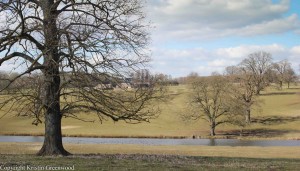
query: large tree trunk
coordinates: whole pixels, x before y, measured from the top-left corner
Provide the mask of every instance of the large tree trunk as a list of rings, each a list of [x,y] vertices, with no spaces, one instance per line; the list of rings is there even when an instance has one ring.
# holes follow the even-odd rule
[[[63,148],[62,140],[61,123],[62,118],[60,108],[60,78],[59,65],[60,57],[58,52],[59,38],[57,26],[56,27],[57,14],[52,11],[50,7],[54,5],[54,0],[43,0],[39,2],[41,3],[44,16],[44,23],[45,45],[44,64],[45,68],[43,72],[44,76],[44,93],[43,102],[45,109],[45,137],[43,145],[41,149],[38,153],[38,155],[66,155],[70,154]]]
[[[43,146],[37,155],[68,155],[69,153],[63,148],[62,141],[61,122],[62,116],[60,110],[60,85],[59,66],[57,60],[58,59],[56,53],[50,53],[47,57],[44,63],[47,67],[44,72],[44,89],[43,102],[45,109],[45,137]]]
[[[213,120],[210,125],[210,134],[211,136],[215,136],[215,123]]]
[[[59,69],[57,63],[54,59],[49,61],[45,61],[45,65],[51,66],[45,72],[45,78],[44,93],[44,98],[43,102],[45,106],[45,137],[43,146],[37,155],[66,155],[70,154],[63,148],[62,142],[61,121],[62,117],[60,111],[60,94],[59,90],[60,86],[60,82]],[[51,55],[49,57],[51,60]]]
[[[43,146],[37,154],[38,155],[69,155],[70,153],[65,150],[62,143],[61,123],[61,116],[59,115],[55,112],[51,113],[46,114],[45,119],[45,133]]]

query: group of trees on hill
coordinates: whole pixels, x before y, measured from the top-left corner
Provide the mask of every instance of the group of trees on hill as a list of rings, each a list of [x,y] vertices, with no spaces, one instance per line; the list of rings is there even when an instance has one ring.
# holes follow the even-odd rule
[[[190,86],[191,92],[189,96],[189,103],[190,112],[183,114],[182,117],[185,120],[194,120],[203,119],[209,122],[211,135],[214,136],[216,127],[221,124],[228,123],[235,124],[243,127],[251,123],[251,111],[254,105],[259,105],[258,95],[268,86],[272,83],[276,83],[281,90],[283,86],[283,83],[287,83],[289,88],[290,83],[297,81],[297,76],[290,63],[286,60],[273,63],[271,54],[266,52],[256,52],[250,54],[236,66],[227,66],[223,75],[215,73],[211,76],[205,77],[201,77],[196,73],[192,73],[184,80],[191,85]]]
[[[279,89],[282,89],[283,84],[286,83],[290,88],[290,83],[297,82],[298,78],[295,71],[291,66],[291,64],[287,59],[277,62],[273,62],[272,59],[271,54],[266,52],[256,52],[249,55],[248,58],[244,59],[239,65],[226,67],[225,74],[232,76],[237,76],[238,79],[242,75],[250,75],[253,77],[251,82],[255,87],[257,96],[267,86],[273,83],[277,84]]]
[[[289,88],[290,88],[290,84],[297,81],[298,79],[297,75],[293,68],[292,69],[291,64],[287,59],[283,60],[273,64],[273,70],[270,71],[273,71],[273,76],[274,82],[278,84],[280,89],[282,89],[283,85],[283,83],[286,83],[288,87]]]

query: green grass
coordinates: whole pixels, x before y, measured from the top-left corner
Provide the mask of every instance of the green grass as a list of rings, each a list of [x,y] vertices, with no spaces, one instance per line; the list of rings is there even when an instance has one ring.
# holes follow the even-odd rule
[[[168,102],[160,105],[161,111],[160,116],[149,123],[133,124],[127,124],[121,121],[115,123],[109,120],[105,121],[101,124],[93,114],[80,113],[83,118],[96,119],[94,123],[80,121],[69,118],[64,118],[62,128],[64,136],[84,136],[107,137],[191,137],[194,135],[201,137],[209,137],[209,130],[208,123],[202,120],[190,123],[183,123],[179,115],[187,111],[185,105],[187,101],[187,94],[188,90],[185,85],[170,87],[170,92],[172,99]],[[253,110],[252,116],[256,122],[245,128],[243,137],[239,137],[239,127],[231,125],[221,125],[216,128],[217,137],[222,138],[226,137],[241,138],[262,138],[285,139],[300,139],[300,86],[295,86],[290,89],[285,89],[281,91],[275,89],[269,88],[258,98],[262,99],[261,110]],[[0,135],[8,134],[23,135],[43,135],[44,131],[44,124],[37,126],[31,125],[32,119],[15,117],[12,113],[0,119]]]
[[[244,158],[235,158],[213,157],[195,157],[181,156],[159,155],[143,155],[139,154],[131,155],[122,155],[76,155],[68,157],[39,157],[31,155],[0,155],[0,165],[7,167],[12,166],[19,167],[17,166],[26,167],[26,166],[40,168],[48,166],[57,167],[69,167],[79,171],[82,170],[86,171],[91,170],[101,170],[105,171],[122,170],[151,170],[155,171],[157,170],[161,171],[166,170],[226,170],[230,171],[233,170],[270,170],[274,171],[287,170],[297,170],[300,166],[300,159],[266,159]]]

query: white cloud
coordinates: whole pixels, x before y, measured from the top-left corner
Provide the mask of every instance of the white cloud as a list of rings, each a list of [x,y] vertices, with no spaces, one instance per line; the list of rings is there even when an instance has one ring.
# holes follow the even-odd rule
[[[290,0],[281,0],[277,3],[272,2],[272,0],[227,0],[225,1],[217,0],[155,0],[150,2],[149,3],[148,14],[156,27],[156,30],[154,34],[154,39],[158,39],[159,41],[172,39],[179,40],[195,40],[212,39],[229,36],[248,36],[273,34],[299,30],[300,24],[299,17],[295,14],[291,14],[287,16],[284,14],[289,10]]]
[[[209,60],[210,54],[210,53],[202,48],[184,49],[170,49],[152,48],[153,53],[152,56],[153,61],[152,59],[151,65],[154,67],[152,68],[155,73],[157,72],[176,76],[183,74],[187,74],[192,71],[196,71],[196,68],[204,62]]]
[[[184,0],[186,1],[178,0],[161,0],[159,6],[158,3],[154,11],[153,15],[157,21],[162,21],[162,23],[160,24],[167,23],[177,22],[175,21],[181,20],[182,22],[176,24],[175,27],[182,26],[188,24],[205,23],[210,25],[214,27],[226,27],[241,26],[255,23],[272,19],[278,18],[282,13],[286,12],[289,8],[289,1],[283,0],[278,4],[274,4],[269,0],[228,0],[224,1],[216,0]],[[175,26],[170,25],[170,28]]]
[[[219,56],[223,56],[230,59],[241,59],[245,57],[246,55],[256,51],[264,51],[268,52],[272,54],[280,54],[285,52],[286,50],[284,46],[277,44],[273,44],[269,45],[265,45],[261,46],[257,45],[241,45],[236,47],[222,48],[215,50],[215,53]]]
[[[289,50],[290,54],[288,57],[289,61],[291,62],[292,66],[295,70],[297,72],[300,74],[300,46],[295,46],[293,47]]]
[[[286,18],[275,19],[270,21],[268,21],[261,23],[247,26],[243,28],[236,30],[236,33],[243,36],[262,35],[266,34],[283,33],[290,30],[297,30],[300,26],[300,22],[297,14],[294,14]]]
[[[181,54],[180,51],[182,50],[174,49],[161,49],[154,52],[153,56],[153,60],[152,64],[154,72],[159,72],[172,75],[176,77],[179,76],[183,76],[187,75],[191,72],[197,72],[201,75],[209,75],[215,71],[222,73],[222,72],[226,66],[234,65],[238,64],[251,53],[258,51],[264,51],[268,52],[272,54],[273,60],[275,62],[285,59],[288,59],[292,64],[295,70],[298,70],[298,66],[300,63],[300,46],[296,46],[289,48],[284,47],[283,45],[277,44],[272,44],[268,45],[242,45],[234,47],[223,48],[219,48],[211,50],[205,50],[202,48],[195,48],[183,49]]]
[[[212,67],[225,67],[231,65],[229,61],[224,59],[217,59],[212,61],[211,61],[207,63],[207,66]]]
[[[295,47],[291,48],[290,52],[294,55],[298,55],[300,59],[300,46],[293,46]]]

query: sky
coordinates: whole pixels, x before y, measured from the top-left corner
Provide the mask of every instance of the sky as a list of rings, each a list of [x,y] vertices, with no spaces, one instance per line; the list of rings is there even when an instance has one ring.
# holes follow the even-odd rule
[[[152,60],[149,65],[152,73],[161,73],[177,77],[185,76],[192,72],[196,72],[200,75],[209,75],[213,72],[223,73],[226,66],[237,65],[250,54],[259,51],[265,51],[272,54],[273,61],[276,62],[286,59],[290,62],[297,73],[300,75],[300,0],[145,0],[144,8],[147,19],[151,24],[149,30],[151,39],[149,47]],[[0,70],[10,70],[17,66],[14,62],[2,64]]]
[[[225,66],[236,65],[250,54],[259,51],[265,51],[272,54],[273,60],[275,62],[286,59],[291,63],[295,71],[299,73],[300,55],[300,0],[147,0],[145,7],[147,18],[151,24],[151,42],[149,47],[151,51],[151,70],[155,73],[162,73],[178,77],[185,76],[192,72],[196,72],[202,75],[209,75],[213,72],[223,73]]]

